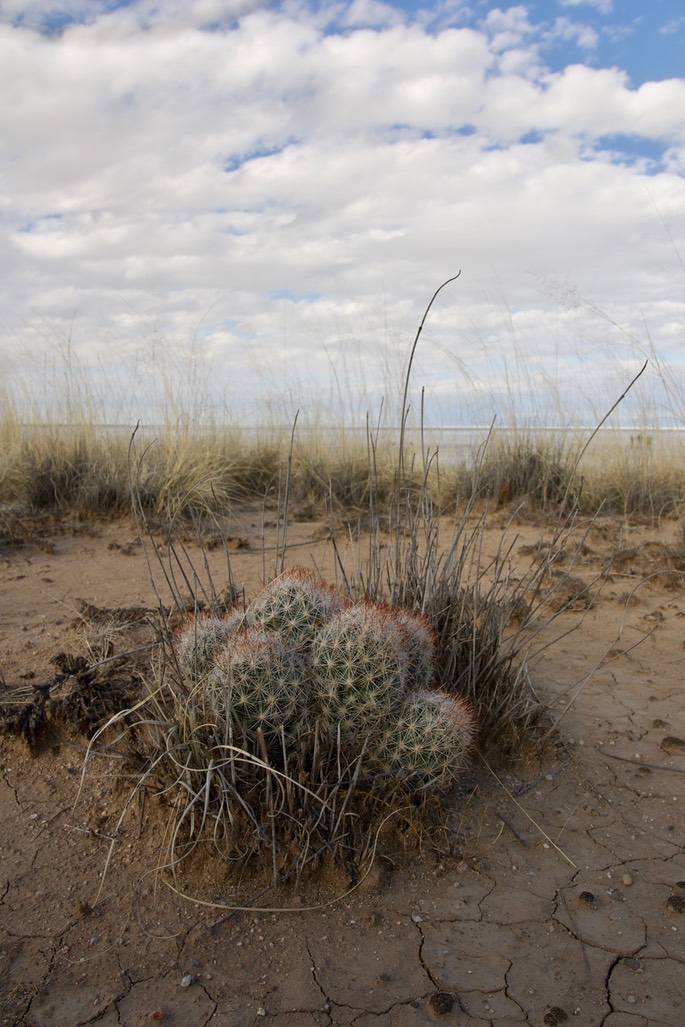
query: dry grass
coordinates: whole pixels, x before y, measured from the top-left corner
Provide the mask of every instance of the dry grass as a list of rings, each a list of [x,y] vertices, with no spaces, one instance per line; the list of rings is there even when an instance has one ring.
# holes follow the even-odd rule
[[[292,499],[301,505],[360,513],[368,511],[371,500],[389,509],[395,489],[397,439],[390,433],[377,437],[374,464],[373,498],[369,476],[368,441],[363,431],[333,431],[330,425],[320,436],[308,429],[290,449],[289,431],[273,427],[251,432],[229,425],[190,426],[176,423],[154,433],[138,428],[138,453],[144,455],[135,468],[136,499],[150,515],[168,517],[205,511],[217,513],[236,500],[264,500],[276,507],[287,468]],[[405,475],[417,491],[427,488],[444,510],[477,497],[502,506],[525,501],[530,508],[555,515],[562,500],[571,498],[581,512],[652,518],[678,515],[685,500],[685,465],[681,458],[682,441],[656,432],[637,432],[619,438],[606,434],[597,439],[576,469],[576,460],[588,433],[574,437],[541,437],[533,431],[494,431],[484,449],[453,461],[441,455],[440,466],[433,462],[424,480],[419,432],[408,435]],[[0,484],[4,514],[10,507],[27,512],[65,512],[82,517],[106,517],[129,512],[132,500],[129,459],[130,430],[104,428],[84,420],[67,425],[25,424],[9,410],[0,421]]]

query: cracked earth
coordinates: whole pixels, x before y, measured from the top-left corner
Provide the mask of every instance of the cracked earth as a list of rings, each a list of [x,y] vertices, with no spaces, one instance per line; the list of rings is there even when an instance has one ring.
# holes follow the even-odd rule
[[[559,724],[560,743],[543,763],[527,761],[492,772],[477,765],[452,805],[453,852],[381,853],[357,889],[335,901],[350,885],[331,876],[305,893],[278,896],[289,912],[222,912],[216,904],[237,899],[224,869],[208,858],[193,865],[190,900],[181,898],[151,872],[164,848],[164,820],[153,796],[135,808],[117,832],[123,793],[114,760],[87,776],[79,795],[85,741],[65,728],[33,757],[20,739],[0,738],[0,1026],[11,1027],[136,1027],[156,1022],[187,1027],[236,1027],[265,1023],[294,1027],[334,1025],[417,1027],[422,1024],[611,1027],[680,1027],[685,1021],[685,716],[683,702],[685,588],[681,574],[659,564],[662,544],[675,540],[678,527],[634,526],[608,520],[594,526],[571,571],[576,582],[606,573],[608,555],[619,553],[593,606],[579,613],[576,603],[560,614],[549,637],[559,639],[541,653],[532,667],[535,686]],[[50,680],[55,652],[83,648],[78,599],[107,608],[154,603],[144,557],[127,521],[87,527],[55,525],[52,537],[0,553],[0,665],[8,686]],[[256,516],[245,510],[234,534],[233,578],[249,590],[262,577],[262,530]],[[315,521],[292,524],[288,540],[324,568],[330,557]],[[524,523],[513,527],[519,551],[530,552],[546,528]],[[94,905],[111,845],[113,851],[100,902]],[[215,579],[220,585],[224,557],[213,553]],[[502,523],[489,529],[495,546],[502,536]]]

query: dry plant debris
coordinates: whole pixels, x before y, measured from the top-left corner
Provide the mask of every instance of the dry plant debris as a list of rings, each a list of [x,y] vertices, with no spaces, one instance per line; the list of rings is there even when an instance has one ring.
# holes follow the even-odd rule
[[[126,674],[127,656],[123,655],[92,667],[85,657],[71,654],[59,653],[51,661],[58,671],[51,680],[39,684],[10,688],[4,681],[0,693],[0,733],[17,734],[31,747],[39,745],[44,732],[59,722],[72,724],[86,736],[90,736],[108,722],[110,718],[131,706],[139,696],[141,683],[138,673],[130,668]]]

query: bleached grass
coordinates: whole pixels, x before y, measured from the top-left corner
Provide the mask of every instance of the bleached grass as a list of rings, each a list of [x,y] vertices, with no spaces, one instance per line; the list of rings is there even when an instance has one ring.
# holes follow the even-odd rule
[[[477,496],[503,506],[524,501],[536,511],[555,514],[562,499],[571,493],[579,511],[591,515],[600,511],[625,517],[654,518],[678,516],[685,500],[685,438],[641,431],[617,438],[608,434],[601,436],[575,472],[575,460],[586,436],[556,440],[520,430],[515,433],[494,430],[483,455],[477,451],[455,462],[441,454],[440,466],[431,466],[424,482],[417,448],[407,467],[417,490],[427,486],[446,510]],[[201,511],[220,513],[231,502],[258,500],[277,505],[279,485],[289,460],[289,441],[284,430],[266,428],[259,435],[230,426],[211,425],[202,429],[179,426],[154,434],[139,428],[138,437],[146,452],[137,474],[138,500],[150,515],[169,517]],[[106,517],[127,513],[132,505],[128,461],[129,432],[123,428],[113,432],[86,421],[69,425],[25,425],[6,409],[0,423],[0,484],[3,510],[12,506],[25,512],[64,512],[83,517]],[[367,443],[362,432],[346,435],[341,428],[336,443],[310,435],[297,439],[290,458],[289,480],[292,500],[311,509],[360,512],[368,509],[370,498]],[[393,493],[395,469],[393,436],[379,437],[375,457],[375,500],[388,506]]]

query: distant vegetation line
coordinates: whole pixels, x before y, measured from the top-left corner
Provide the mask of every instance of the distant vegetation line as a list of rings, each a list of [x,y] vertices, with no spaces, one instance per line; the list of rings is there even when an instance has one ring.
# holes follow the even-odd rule
[[[183,418],[158,426],[102,425],[84,418],[77,423],[27,423],[9,413],[0,414],[0,460],[1,508],[20,507],[31,510],[69,510],[83,516],[122,513],[130,510],[133,490],[144,509],[163,516],[220,511],[235,501],[277,501],[288,469],[292,499],[339,511],[367,511],[372,494],[375,507],[391,504],[398,488],[397,431],[391,426],[360,428],[322,424],[266,424],[260,427],[197,423]],[[425,473],[434,502],[446,510],[474,495],[502,507],[513,502],[552,512],[562,503],[574,502],[581,512],[657,517],[679,515],[685,496],[685,472],[681,431],[639,427],[603,428],[578,465],[578,457],[592,429],[522,427],[486,429],[472,426],[408,430],[410,459],[404,461],[405,484],[418,487]],[[451,434],[474,433],[458,446],[449,441]]]

